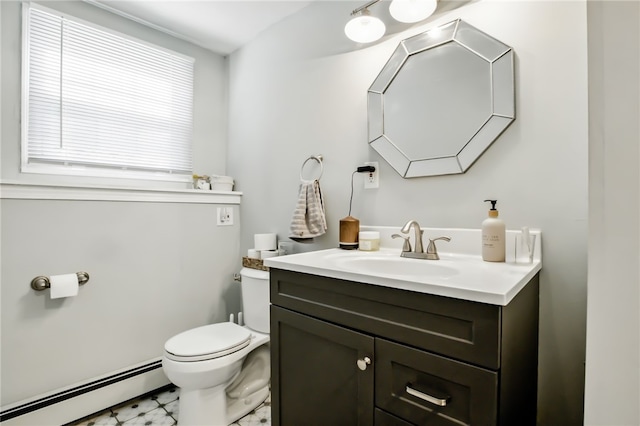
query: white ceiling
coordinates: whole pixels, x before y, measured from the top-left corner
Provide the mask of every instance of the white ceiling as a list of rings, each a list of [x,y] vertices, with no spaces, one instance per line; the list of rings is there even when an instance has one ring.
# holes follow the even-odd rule
[[[120,14],[169,31],[185,39],[222,55],[226,55],[252,40],[261,32],[270,26],[310,4],[313,0],[191,0],[84,0],[88,2]]]
[[[84,0],[84,1],[165,31],[222,55],[227,55],[254,39],[257,35],[279,21],[297,12],[315,1],[339,1],[337,0]],[[420,24],[403,24],[391,18],[387,7],[378,6],[374,9],[376,16],[383,20],[387,27],[386,37]],[[334,34],[335,39],[333,44],[338,51],[359,49],[363,46],[349,40],[344,36],[341,26]],[[434,16],[438,14],[478,0],[439,0],[438,8]],[[369,0],[338,0],[344,3],[344,22],[336,22],[335,25],[342,26],[348,21],[350,11],[359,6],[366,4]],[[391,0],[382,0],[381,4],[387,3]]]

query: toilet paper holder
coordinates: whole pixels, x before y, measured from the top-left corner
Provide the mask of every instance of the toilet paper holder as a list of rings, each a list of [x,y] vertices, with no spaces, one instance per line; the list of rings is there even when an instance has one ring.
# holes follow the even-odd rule
[[[49,277],[45,276],[39,276],[34,278],[31,282],[31,288],[37,291],[42,291],[50,287],[50,281]],[[82,272],[75,272],[78,277],[78,281],[79,285],[83,285],[87,283],[90,277],[88,273],[80,271]]]

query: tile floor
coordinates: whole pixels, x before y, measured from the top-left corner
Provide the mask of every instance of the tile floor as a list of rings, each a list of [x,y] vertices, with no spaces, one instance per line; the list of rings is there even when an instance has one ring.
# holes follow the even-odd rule
[[[90,417],[69,424],[66,426],[171,426],[179,424],[179,388],[171,388],[162,390],[155,394],[136,399],[105,410]],[[266,401],[250,413],[236,422],[231,426],[271,426],[270,396]]]

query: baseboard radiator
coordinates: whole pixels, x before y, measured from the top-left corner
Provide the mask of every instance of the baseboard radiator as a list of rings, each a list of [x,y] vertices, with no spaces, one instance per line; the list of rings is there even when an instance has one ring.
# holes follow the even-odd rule
[[[42,426],[59,426],[98,412],[102,410],[170,384],[161,367],[161,358],[155,358],[145,362],[98,377],[22,401],[1,408],[0,415],[0,423],[4,426],[22,425],[29,426],[37,425]]]

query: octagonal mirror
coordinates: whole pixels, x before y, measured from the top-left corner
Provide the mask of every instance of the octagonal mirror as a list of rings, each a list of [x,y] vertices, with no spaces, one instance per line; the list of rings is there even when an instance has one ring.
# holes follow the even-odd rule
[[[515,119],[515,98],[513,53],[512,48],[459,19],[402,41],[392,55],[368,90],[368,126],[369,144],[404,178],[464,173]]]

